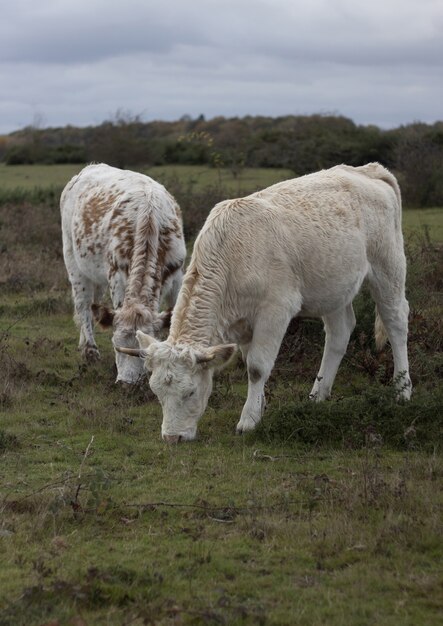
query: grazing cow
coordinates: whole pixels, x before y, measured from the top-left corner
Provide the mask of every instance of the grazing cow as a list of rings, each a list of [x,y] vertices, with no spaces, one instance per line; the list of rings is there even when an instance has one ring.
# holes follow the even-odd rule
[[[400,398],[409,399],[411,392],[407,351],[408,305],[405,295],[406,265],[401,227],[401,201],[399,187],[393,175],[376,162],[362,167],[339,166],[278,184],[244,198],[221,202],[211,212],[197,239],[172,318],[170,333],[166,341],[159,342],[143,333],[136,333],[141,348],[129,352],[144,358],[146,368],[151,372],[150,386],[161,402],[163,413],[162,436],[168,442],[193,439],[210,395],[214,368],[227,362],[239,344],[248,367],[248,394],[237,428],[238,432],[252,430],[260,420],[264,407],[264,385],[269,376],[290,320],[297,315],[323,318],[326,336],[323,358],[310,395],[315,402],[329,397],[335,376],[355,324],[352,302],[366,277],[376,305],[375,336],[379,349],[389,337],[394,357],[394,376]]]
[[[104,164],[94,164],[86,167],[66,185],[60,200],[64,258],[72,289],[76,320],[80,328],[80,348],[87,361],[99,356],[93,333],[93,314],[103,327],[113,326],[113,344],[137,345],[135,333],[139,329],[153,335],[169,321],[170,313],[158,313],[160,297],[167,296],[170,306],[174,306],[183,276],[183,266],[186,253],[183,235],[180,209],[174,199],[161,184],[142,174],[118,169]],[[117,381],[135,383],[143,373],[143,364],[116,351]],[[98,304],[108,286],[115,311]]]

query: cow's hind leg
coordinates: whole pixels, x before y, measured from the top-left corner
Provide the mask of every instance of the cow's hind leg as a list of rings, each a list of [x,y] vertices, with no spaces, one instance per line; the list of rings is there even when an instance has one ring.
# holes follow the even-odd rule
[[[75,277],[70,274],[75,312],[74,318],[80,329],[79,349],[84,359],[90,362],[98,359],[100,355],[94,337],[92,311],[91,307],[94,299],[94,286],[92,282],[82,276]]]
[[[260,421],[265,407],[264,386],[271,372],[289,322],[299,312],[299,306],[287,311],[283,310],[277,311],[273,310],[261,311],[257,317],[254,327],[251,342],[244,346],[243,354],[246,358],[248,374],[248,393],[246,402],[243,408],[240,420],[237,425],[237,432],[241,433],[247,431],[253,430]]]
[[[74,295],[75,303],[75,318],[80,327],[80,335],[79,348],[84,359],[90,363],[100,358],[99,351],[94,338],[93,328],[92,303],[94,299],[94,288],[92,284],[83,284],[83,290],[80,298]]]
[[[79,348],[83,356],[87,360],[93,360],[99,358],[99,353],[95,341],[93,332],[92,311],[91,307],[94,299],[94,284],[79,270],[70,239],[64,236],[63,249],[65,264],[72,290],[72,294],[74,306],[74,319],[80,330]]]
[[[412,387],[410,378],[407,348],[409,306],[405,296],[404,287],[405,265],[403,261],[398,269],[387,273],[385,267],[383,271],[378,271],[373,267],[373,271],[369,277],[370,291],[376,303],[378,312],[384,326],[392,348],[394,363],[394,382],[398,390],[398,399],[409,400],[411,395]]]
[[[325,343],[323,356],[320,368],[309,397],[316,401],[322,401],[329,397],[338,368],[345,353],[347,348],[350,336],[355,326],[355,317],[351,303],[344,308],[323,317],[325,332]]]

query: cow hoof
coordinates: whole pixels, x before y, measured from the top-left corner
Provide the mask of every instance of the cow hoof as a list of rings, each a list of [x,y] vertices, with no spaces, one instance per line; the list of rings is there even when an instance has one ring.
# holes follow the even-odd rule
[[[163,436],[162,434],[163,441],[171,445],[178,444],[182,439],[183,438],[179,435],[168,435],[164,434]]]
[[[87,346],[83,349],[82,354],[83,357],[87,363],[92,363],[96,362],[100,359],[100,355],[99,351],[96,347],[92,346]]]
[[[240,435],[251,431],[255,429],[257,423],[259,423],[251,419],[247,419],[249,420],[240,420],[236,427],[236,433]]]

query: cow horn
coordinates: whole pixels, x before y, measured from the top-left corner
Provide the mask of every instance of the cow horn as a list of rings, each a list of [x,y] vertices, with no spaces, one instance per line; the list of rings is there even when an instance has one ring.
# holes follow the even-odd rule
[[[145,358],[146,356],[146,351],[140,348],[132,348],[122,347],[115,345],[115,349],[119,352],[132,356],[141,358]]]

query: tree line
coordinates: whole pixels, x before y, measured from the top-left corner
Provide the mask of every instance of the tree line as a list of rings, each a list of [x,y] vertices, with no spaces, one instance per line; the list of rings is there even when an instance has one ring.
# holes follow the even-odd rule
[[[83,163],[93,161],[102,161],[123,168],[140,165],[195,164],[229,168],[236,177],[244,167],[288,168],[297,176],[341,163],[357,166],[372,161],[378,161],[394,171],[400,179],[405,202],[414,206],[443,205],[443,121],[432,124],[415,123],[388,130],[371,125],[358,125],[348,118],[336,115],[283,116],[279,117],[251,116],[227,118],[221,116],[206,120],[203,115],[193,119],[188,115],[174,122],[159,121],[143,122],[139,116],[117,112],[114,118],[94,127],[80,128],[69,126],[58,128],[41,128],[30,126],[2,138],[0,142],[0,159],[7,164],[42,163]]]

